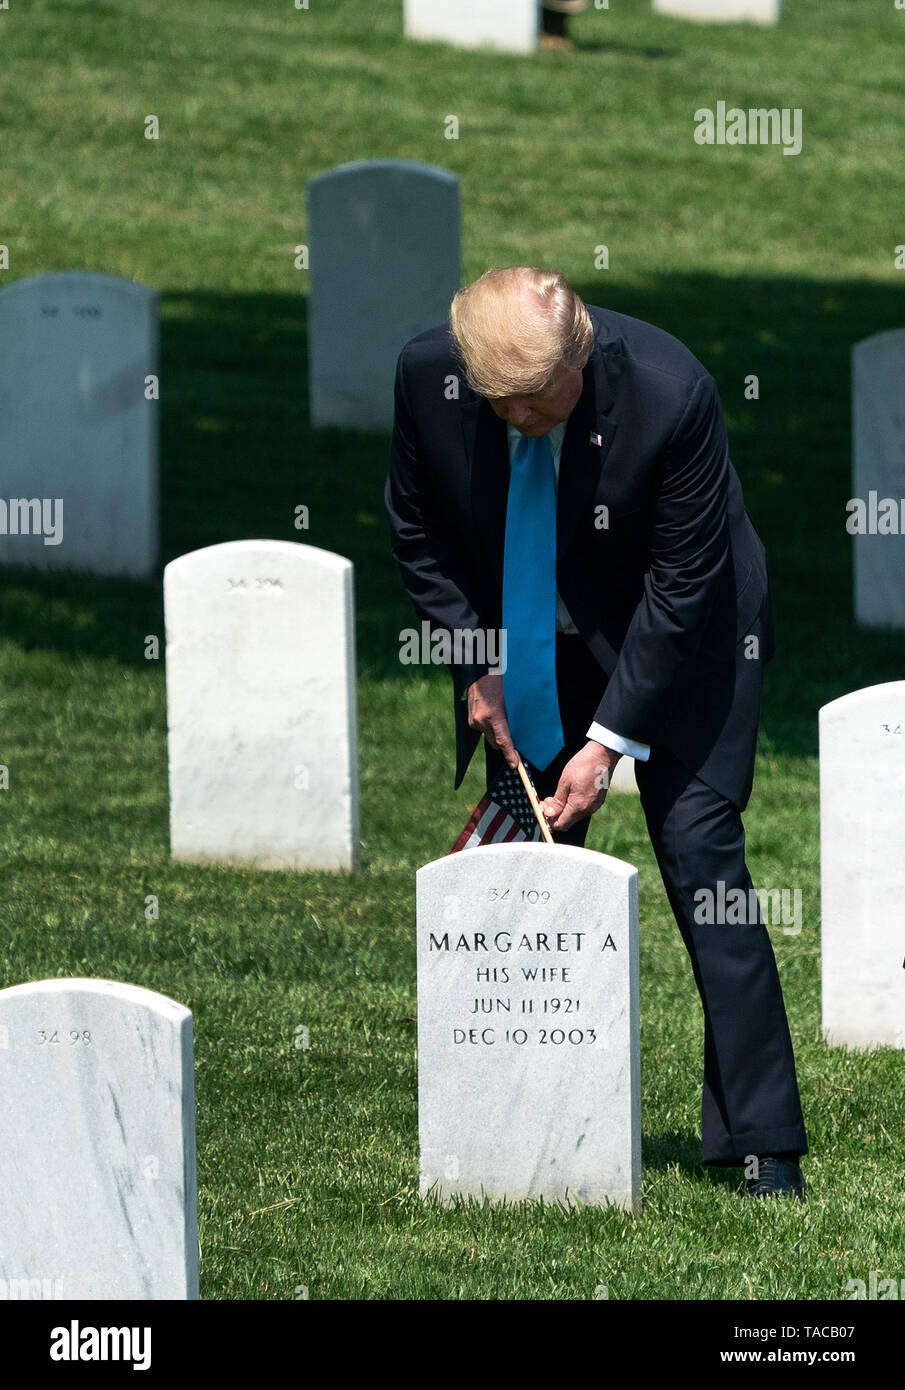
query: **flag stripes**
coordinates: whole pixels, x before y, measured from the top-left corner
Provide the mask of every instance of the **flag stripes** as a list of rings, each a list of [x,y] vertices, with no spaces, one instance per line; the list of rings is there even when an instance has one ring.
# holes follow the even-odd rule
[[[541,840],[542,834],[530,802],[516,770],[507,768],[472,811],[468,821],[449,851],[449,854],[484,845]]]

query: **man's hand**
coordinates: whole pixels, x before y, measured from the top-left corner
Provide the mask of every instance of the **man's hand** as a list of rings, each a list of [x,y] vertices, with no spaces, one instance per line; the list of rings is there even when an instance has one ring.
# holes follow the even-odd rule
[[[467,692],[469,726],[482,732],[490,747],[499,751],[509,766],[516,769],[518,762],[518,755],[513,745],[505,710],[502,676],[488,673],[470,685]]]
[[[591,740],[564,766],[555,794],[541,802],[541,808],[551,830],[562,832],[570,828],[574,823],[590,816],[602,805],[606,797],[612,772],[622,755],[597,742]]]

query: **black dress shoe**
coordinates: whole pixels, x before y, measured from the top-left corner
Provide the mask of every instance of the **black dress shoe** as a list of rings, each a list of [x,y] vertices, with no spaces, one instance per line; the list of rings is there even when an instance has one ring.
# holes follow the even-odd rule
[[[765,1197],[777,1195],[791,1195],[801,1200],[806,1200],[806,1186],[799,1165],[792,1161],[771,1156],[758,1156],[758,1176],[746,1179],[747,1194],[756,1197]]]

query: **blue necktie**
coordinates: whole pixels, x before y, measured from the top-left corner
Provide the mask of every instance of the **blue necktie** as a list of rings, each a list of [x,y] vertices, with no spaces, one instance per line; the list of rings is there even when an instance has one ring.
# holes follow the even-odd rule
[[[502,606],[503,625],[506,632],[506,669],[502,677],[508,725],[517,751],[540,771],[547,767],[564,745],[556,683],[556,485],[552,452],[547,436],[520,438],[511,466],[505,534]]]

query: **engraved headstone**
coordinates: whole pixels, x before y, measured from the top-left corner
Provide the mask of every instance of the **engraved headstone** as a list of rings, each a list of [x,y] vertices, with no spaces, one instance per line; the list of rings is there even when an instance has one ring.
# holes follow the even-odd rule
[[[777,24],[780,16],[780,0],[653,0],[654,12],[674,17],[707,22],[751,22],[769,25]]]
[[[407,38],[440,41],[462,48],[488,47],[518,53],[531,53],[537,48],[539,7],[537,0],[494,0],[493,4],[484,0],[404,0],[404,33]]]
[[[0,1286],[4,1297],[135,1300],[192,1299],[199,1297],[192,1016],[181,1004],[144,988],[98,979],[51,979],[0,990],[0,1188],[3,1212],[0,1245]]]
[[[317,175],[308,182],[308,223],[310,246],[309,353],[310,404],[312,424],[387,431],[392,428],[394,375],[397,356],[408,339],[448,318],[451,299],[460,284],[459,178],[444,169],[404,160],[380,159],[349,163]]]
[[[164,575],[169,753],[171,849],[174,859],[196,862],[221,861],[279,869],[355,869],[359,861],[357,736],[352,563],[336,554],[292,542],[253,540],[220,544],[181,556],[167,566]]]
[[[820,768],[822,952],[822,1008],[824,1033],[829,1044],[861,1048],[877,1045],[905,1047],[905,936],[902,923],[905,900],[905,680],[860,689],[823,706],[819,716]]]
[[[854,538],[854,596],[856,622],[864,626],[905,630],[905,328],[881,333],[854,344],[852,351],[853,470],[852,494],[846,526]]]
[[[47,570],[73,570],[105,576],[151,577],[158,564],[157,352],[157,295],[145,286],[105,274],[65,272],[20,279],[0,291],[0,564]]]
[[[426,865],[417,874],[418,1030],[420,1189],[448,1202],[456,1193],[508,1201],[526,1198],[640,1205],[640,1083],[637,871],[616,858],[568,845],[504,844],[466,850]]]

